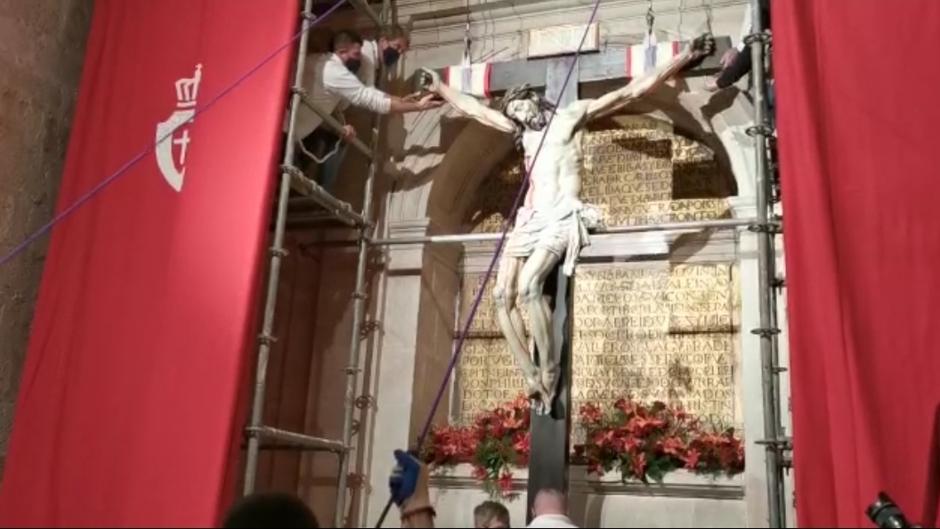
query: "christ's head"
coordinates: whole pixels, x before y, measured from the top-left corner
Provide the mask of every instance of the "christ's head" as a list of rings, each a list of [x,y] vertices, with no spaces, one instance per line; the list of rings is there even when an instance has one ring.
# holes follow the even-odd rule
[[[534,130],[542,130],[548,123],[547,113],[553,106],[527,85],[523,85],[507,91],[501,102],[501,111],[514,122],[527,129]]]

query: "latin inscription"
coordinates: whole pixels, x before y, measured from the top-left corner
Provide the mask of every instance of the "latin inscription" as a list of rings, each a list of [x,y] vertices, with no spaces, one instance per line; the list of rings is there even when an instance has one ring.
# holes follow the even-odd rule
[[[652,268],[627,266],[581,266],[575,284],[573,335],[573,384],[572,393],[575,409],[585,402],[611,403],[626,394],[643,401],[662,400],[681,404],[689,411],[709,420],[729,425],[734,424],[734,357],[736,334],[734,313],[736,289],[732,266],[707,264]]]

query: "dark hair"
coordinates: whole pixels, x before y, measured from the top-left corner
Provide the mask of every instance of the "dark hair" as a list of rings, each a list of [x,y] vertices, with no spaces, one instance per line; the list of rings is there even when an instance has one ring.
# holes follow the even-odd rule
[[[498,103],[497,107],[499,111],[517,125],[514,140],[516,149],[521,152],[524,150],[523,145],[523,133],[525,124],[520,122],[515,118],[507,113],[508,106],[511,102],[519,100],[530,100],[534,102],[540,111],[545,112],[545,111],[554,112],[555,106],[527,84],[524,84],[508,89]]]
[[[338,49],[356,44],[363,45],[363,38],[356,32],[349,30],[341,30],[332,37],[330,44],[330,51],[334,52]]]
[[[510,527],[510,516],[507,508],[503,505],[494,501],[486,501],[476,506],[473,512],[474,520],[474,525],[479,526],[486,525],[495,519],[503,523],[506,527]]]
[[[499,102],[499,111],[505,113],[510,103],[517,100],[531,100],[537,104],[540,110],[550,110],[554,109],[554,105],[545,98],[540,96],[538,92],[532,88],[527,83],[519,86],[513,87],[507,90]]]
[[[223,525],[223,529],[257,529],[278,528],[301,529],[318,529],[319,525],[314,514],[306,504],[294,495],[280,493],[253,494],[242,500],[230,509],[225,518]]]
[[[404,39],[406,43],[410,43],[410,38],[409,34],[402,26],[395,24],[386,27],[381,31],[379,37],[384,38],[390,41],[400,39]]]

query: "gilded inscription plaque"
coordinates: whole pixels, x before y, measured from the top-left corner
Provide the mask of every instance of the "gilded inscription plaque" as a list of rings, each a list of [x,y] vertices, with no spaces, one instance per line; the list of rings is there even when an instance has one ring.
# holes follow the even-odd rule
[[[482,411],[488,410],[516,398],[525,386],[519,370],[515,366],[506,341],[501,337],[473,337],[465,342],[457,374],[457,382],[459,390],[457,414],[462,422],[469,422]]]
[[[492,292],[494,284],[492,279],[488,282],[476,316],[471,323],[468,338],[465,342],[457,372],[457,414],[462,421],[472,420],[478,413],[514,399],[520,394],[525,385],[505,340],[500,333],[494,309]],[[474,300],[482,284],[484,273],[474,273],[463,275],[459,313],[461,326],[466,320]]]
[[[627,394],[644,401],[660,400],[680,403],[690,412],[717,423],[732,425],[735,420],[734,369],[736,331],[735,316],[736,283],[733,266],[726,264],[693,264],[660,267],[617,265],[580,266],[575,282],[573,337],[573,382],[572,393],[575,409],[583,402],[611,403]]]
[[[581,136],[583,159],[581,199],[599,207],[608,226],[618,226],[726,218],[729,214],[726,198],[733,194],[733,187],[720,171],[714,153],[704,145],[674,132],[671,125],[643,116],[616,117],[617,128],[587,131]],[[505,216],[509,211],[523,177],[520,158],[516,155],[507,158],[481,186],[466,219],[467,229],[474,232],[498,232]]]
[[[574,282],[573,359],[572,397],[575,411],[584,402],[611,404],[619,398],[629,395],[644,401],[661,400],[682,404],[687,410],[709,421],[726,425],[735,424],[735,363],[737,282],[734,266],[729,264],[702,264],[672,265],[663,263],[652,265],[581,265]],[[458,413],[461,420],[469,421],[479,412],[515,398],[524,385],[505,342],[499,334],[492,307],[485,302],[479,310],[463,352],[458,372]],[[467,274],[464,293],[468,297],[479,288],[480,274]],[[464,299],[461,319],[465,318],[471,302]]]
[[[736,424],[735,372],[737,287],[733,264],[674,264],[664,263],[579,264],[574,283],[573,368],[572,397],[576,411],[582,402],[610,403],[626,394],[645,401],[664,400],[681,404],[704,419],[727,425]],[[581,136],[584,159],[582,199],[601,208],[606,225],[619,226],[722,218],[728,216],[727,197],[733,194],[733,186],[721,175],[713,152],[701,144],[675,133],[669,124],[639,116],[615,118],[617,129],[587,131]],[[515,398],[525,385],[500,334],[492,304],[492,297],[488,291],[471,327],[458,370],[456,394],[458,421],[470,421],[478,412]],[[467,219],[468,231],[497,233],[523,179],[519,157],[511,155],[481,186]],[[482,274],[464,274],[459,319],[464,321],[481,282]]]

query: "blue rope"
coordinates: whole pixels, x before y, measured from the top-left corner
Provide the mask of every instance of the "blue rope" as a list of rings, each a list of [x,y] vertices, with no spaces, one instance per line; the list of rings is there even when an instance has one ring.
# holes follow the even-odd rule
[[[171,137],[180,128],[189,123],[185,122],[178,125],[166,134],[154,142],[149,144],[120,167],[112,174],[101,181],[20,243],[0,259],[0,267],[5,265],[26,250],[29,246],[48,232],[56,225],[70,216],[82,206],[124,175],[133,167],[152,152],[156,146]],[[301,30],[296,33],[286,42],[268,55],[234,82],[220,92],[204,105],[195,109],[192,119],[213,107],[219,101],[251,77],[307,32],[343,5],[347,0],[339,0],[320,16],[312,21],[305,19]]]

